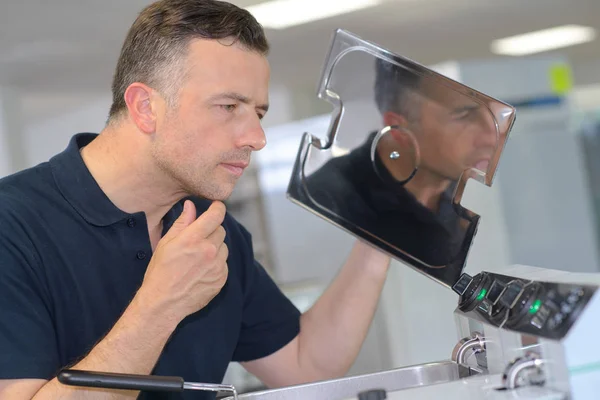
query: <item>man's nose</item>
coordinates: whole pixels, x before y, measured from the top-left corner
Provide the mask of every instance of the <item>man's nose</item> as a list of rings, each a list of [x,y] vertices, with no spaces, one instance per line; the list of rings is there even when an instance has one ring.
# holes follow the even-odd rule
[[[265,147],[266,143],[266,136],[263,128],[258,117],[257,117],[250,121],[239,137],[238,143],[238,147],[250,147],[254,151],[258,151]]]
[[[479,119],[477,131],[478,131],[476,142],[476,147],[495,147],[498,141],[496,124],[493,116],[486,110],[481,114]]]

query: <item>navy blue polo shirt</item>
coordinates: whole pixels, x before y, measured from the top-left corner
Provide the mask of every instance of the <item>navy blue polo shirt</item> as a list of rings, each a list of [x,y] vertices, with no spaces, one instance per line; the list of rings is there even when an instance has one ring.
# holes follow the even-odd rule
[[[46,162],[0,180],[0,379],[38,378],[50,380],[62,368],[78,361],[109,332],[139,288],[152,255],[145,214],[141,212],[130,214],[118,209],[101,190],[83,162],[79,150],[95,138],[95,134],[78,134],[73,137],[65,151]],[[228,214],[223,224],[227,234],[229,277],[221,292],[203,309],[189,316],[180,323],[165,347],[152,374],[183,377],[188,382],[221,382],[229,362],[254,360],[271,354],[290,342],[299,332],[299,312],[282,293],[254,258],[250,233]],[[196,398],[215,397],[211,393],[191,391],[180,394],[143,393],[142,398]],[[182,211],[183,201],[176,204],[164,217],[165,233]],[[207,200],[193,199],[200,215],[210,204]]]

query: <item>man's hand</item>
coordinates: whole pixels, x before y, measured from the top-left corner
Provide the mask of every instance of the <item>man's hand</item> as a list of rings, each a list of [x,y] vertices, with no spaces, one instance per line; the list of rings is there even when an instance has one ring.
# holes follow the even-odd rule
[[[220,291],[227,279],[228,272],[227,263],[228,249],[224,242],[225,231],[222,225],[225,215],[225,206],[217,201],[204,213],[196,219],[196,209],[192,201],[186,201],[182,214],[158,244],[148,268],[142,285],[131,303],[111,330],[73,369],[149,375],[166,342],[179,322],[188,315],[205,307]],[[0,381],[0,397],[4,399],[77,400],[135,399],[139,393],[135,391],[120,391],[73,387],[60,384],[56,378],[48,382],[42,380],[22,379]]]
[[[226,211],[224,204],[216,201],[196,220],[196,209],[193,202],[187,200],[184,205],[184,210],[167,233],[159,242],[147,270],[143,283],[135,297],[144,304],[155,310],[180,320],[206,306],[220,291],[227,280],[228,272],[227,262],[228,248],[224,242],[225,230],[222,226]]]

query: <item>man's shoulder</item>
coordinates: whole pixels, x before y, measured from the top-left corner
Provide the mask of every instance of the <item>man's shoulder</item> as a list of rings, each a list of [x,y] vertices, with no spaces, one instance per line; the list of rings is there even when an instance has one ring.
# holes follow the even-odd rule
[[[33,210],[41,207],[49,202],[55,193],[56,189],[49,164],[43,163],[36,166],[28,168],[13,174],[0,178],[0,221],[10,216],[24,216]]]
[[[306,178],[306,183],[311,186],[317,188],[321,187],[326,188],[335,188],[337,189],[344,188],[348,189],[361,182],[368,176],[372,166],[370,158],[369,149],[364,147],[359,147],[346,154],[330,158],[320,167]]]
[[[47,209],[57,195],[52,193],[52,176],[48,164],[41,164],[7,176],[0,179],[0,252],[4,258],[9,254],[17,255],[15,257],[31,266],[39,263],[39,256],[37,252],[34,233],[48,216]],[[20,269],[10,268],[10,261],[6,258],[0,269],[3,274],[12,272],[19,273]]]

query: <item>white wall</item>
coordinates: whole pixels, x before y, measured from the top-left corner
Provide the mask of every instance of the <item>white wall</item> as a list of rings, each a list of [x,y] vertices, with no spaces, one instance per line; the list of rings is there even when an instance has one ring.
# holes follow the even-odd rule
[[[0,89],[0,177],[7,175],[13,172],[10,135],[10,130],[7,119],[9,114],[6,105],[6,93]]]
[[[61,115],[57,115],[39,122],[26,126],[24,133],[23,143],[27,149],[26,158],[27,164],[31,166],[46,161],[54,155],[64,150],[72,136],[77,133],[86,132],[99,133],[104,127],[111,102],[111,96],[108,94],[91,100],[68,112]]]
[[[8,87],[0,87],[0,177],[4,176],[21,169],[26,166],[25,157],[26,149],[24,148],[22,139],[24,126],[24,120],[21,111],[21,98],[18,90]]]
[[[600,83],[596,83],[577,87],[569,96],[570,103],[572,111],[577,112],[590,112],[588,111],[600,112]],[[596,72],[600,80],[600,60]]]

